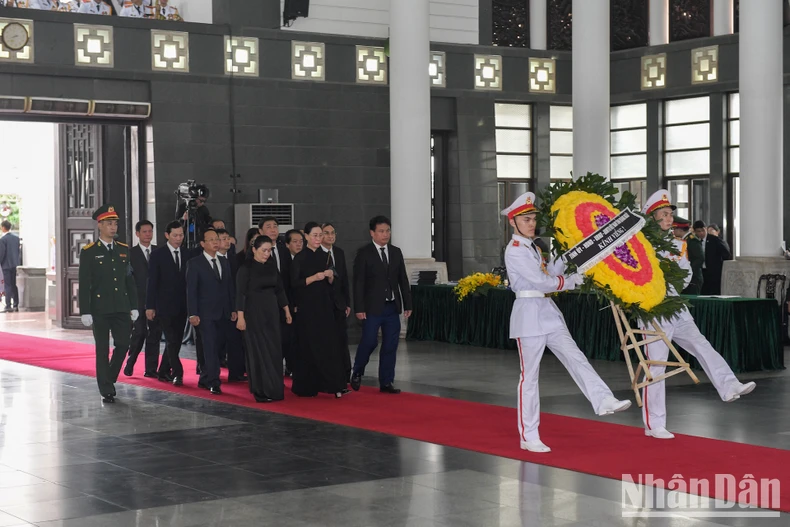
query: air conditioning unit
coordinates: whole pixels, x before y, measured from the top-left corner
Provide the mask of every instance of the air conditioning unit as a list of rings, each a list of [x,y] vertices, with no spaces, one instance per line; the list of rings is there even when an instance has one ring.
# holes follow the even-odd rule
[[[247,230],[253,227],[257,227],[261,219],[268,216],[272,216],[276,218],[279,226],[279,232],[282,234],[294,228],[294,204],[282,203],[255,203],[251,204],[236,204],[234,210],[235,214],[236,238],[241,239],[245,235]]]
[[[88,116],[91,109],[91,101],[87,100],[62,99],[56,98],[32,97],[28,105],[28,113],[32,114],[45,115],[78,116]]]

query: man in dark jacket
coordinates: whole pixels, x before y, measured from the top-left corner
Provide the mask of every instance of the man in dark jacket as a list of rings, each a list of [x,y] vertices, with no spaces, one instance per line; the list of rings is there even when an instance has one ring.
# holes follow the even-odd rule
[[[134,322],[131,339],[129,355],[124,371],[124,375],[129,376],[133,375],[135,363],[141,351],[145,345],[145,365],[144,376],[153,378],[157,377],[157,369],[159,362],[159,356],[161,333],[161,329],[157,320],[149,320],[145,317],[141,316]],[[130,249],[131,264],[137,289],[137,304],[139,312],[144,313],[146,300],[148,275],[148,266],[152,253],[158,247],[151,244],[153,238],[154,228],[152,223],[147,220],[140,220],[135,227],[135,233],[140,243]]]
[[[16,278],[17,268],[20,263],[20,240],[16,235],[10,232],[12,225],[6,219],[0,225],[3,235],[0,239],[0,266],[4,282],[5,304],[5,308],[2,312],[17,312],[19,307],[18,290],[16,284]]]
[[[412,313],[412,303],[410,287],[401,250],[390,244],[391,232],[391,224],[389,219],[383,216],[378,216],[371,219],[369,227],[372,241],[358,250],[354,263],[354,308],[357,319],[363,322],[363,334],[356,353],[351,380],[351,387],[356,391],[360,389],[361,380],[372,353],[378,345],[378,331],[382,330],[382,342],[379,361],[379,383],[381,392],[394,394],[401,393],[393,384],[395,374],[396,354],[401,329],[400,316],[402,311],[407,319]]]
[[[721,238],[714,236],[708,234],[705,223],[700,220],[694,222],[693,226],[695,234],[701,241],[704,256],[702,295],[717,295],[721,294],[721,279],[722,275],[723,261],[732,259],[732,255],[728,246]]]

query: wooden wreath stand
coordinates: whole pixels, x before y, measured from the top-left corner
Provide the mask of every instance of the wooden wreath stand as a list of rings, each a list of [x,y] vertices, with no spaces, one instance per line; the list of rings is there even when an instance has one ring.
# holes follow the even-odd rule
[[[661,328],[655,321],[650,322],[654,330],[642,329],[632,329],[628,319],[619,306],[611,302],[610,303],[620,340],[621,346],[627,365],[636,400],[639,407],[643,406],[640,389],[675,375],[686,372],[696,384],[700,382]],[[642,348],[659,341],[663,341],[674,356],[678,361],[661,361],[645,359]],[[650,374],[649,366],[658,365],[673,369],[666,370],[662,375],[654,377]],[[631,350],[634,350],[638,359],[638,367],[634,370],[631,359]],[[644,372],[645,380],[639,383],[639,375]],[[642,335],[642,340],[637,339],[637,335]]]

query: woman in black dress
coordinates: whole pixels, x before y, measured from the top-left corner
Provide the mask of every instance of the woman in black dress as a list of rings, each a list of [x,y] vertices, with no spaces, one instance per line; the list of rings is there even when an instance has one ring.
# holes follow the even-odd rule
[[[246,360],[250,391],[258,402],[270,402],[284,399],[284,389],[282,373],[282,365],[283,361],[281,343],[279,309],[284,310],[287,324],[292,322],[287,300],[276,265],[266,264],[272,253],[272,239],[262,235],[257,237],[253,243],[252,257],[239,270],[237,276],[237,328],[244,332]]]
[[[296,319],[296,357],[292,391],[299,396],[314,396],[321,392],[335,394],[339,399],[347,390],[348,378],[345,373],[342,350],[335,325],[334,302],[332,294],[333,272],[327,269],[327,253],[320,249],[323,233],[319,224],[312,222],[306,225],[305,230],[307,244],[303,250],[294,257],[291,268],[291,287],[294,294],[295,304],[298,315]]]

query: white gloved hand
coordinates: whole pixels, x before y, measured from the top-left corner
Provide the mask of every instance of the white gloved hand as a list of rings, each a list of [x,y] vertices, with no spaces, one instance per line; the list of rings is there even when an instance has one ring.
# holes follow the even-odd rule
[[[139,316],[139,314],[138,310],[131,310],[131,319],[133,322],[137,320]]]
[[[88,314],[83,314],[85,315],[81,315],[81,321],[84,326],[89,327],[93,325],[93,322],[92,315]]]
[[[575,273],[565,277],[566,285],[567,289],[570,290],[574,289],[581,285],[584,281],[584,276],[577,273]]]

